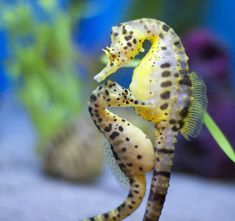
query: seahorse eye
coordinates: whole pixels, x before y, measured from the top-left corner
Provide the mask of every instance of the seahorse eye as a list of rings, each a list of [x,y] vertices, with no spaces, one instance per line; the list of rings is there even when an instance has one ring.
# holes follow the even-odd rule
[[[117,26],[113,26],[112,29],[111,34],[112,32],[111,39],[112,37],[116,37],[120,34],[118,33],[119,31],[119,30]]]
[[[110,58],[111,60],[115,60],[117,57],[115,53],[114,52],[110,52]]]

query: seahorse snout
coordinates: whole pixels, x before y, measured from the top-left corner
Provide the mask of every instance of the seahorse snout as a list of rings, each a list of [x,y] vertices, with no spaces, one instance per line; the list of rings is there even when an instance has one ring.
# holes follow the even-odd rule
[[[95,75],[94,79],[98,82],[100,82],[102,81],[110,75],[115,72],[120,68],[124,66],[128,61],[128,58],[121,53],[120,51],[115,48],[111,47],[106,47],[106,49],[103,49],[108,60],[107,64],[103,70],[96,75]]]

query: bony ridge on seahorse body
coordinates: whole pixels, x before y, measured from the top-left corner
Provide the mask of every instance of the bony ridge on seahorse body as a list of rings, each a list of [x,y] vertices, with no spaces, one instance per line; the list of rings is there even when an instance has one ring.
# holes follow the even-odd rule
[[[90,114],[99,131],[104,134],[105,138],[108,140],[113,156],[116,160],[119,167],[129,180],[130,188],[129,193],[125,201],[116,208],[106,213],[83,220],[86,221],[97,221],[122,220],[136,210],[144,197],[146,187],[145,174],[153,169],[154,165],[154,152],[152,144],[146,134],[126,120],[114,114],[107,109],[107,107],[121,106],[123,107],[131,105],[137,107],[150,105],[148,103],[137,101],[132,95],[129,90],[123,88],[115,82],[109,81],[92,92],[88,105]]]
[[[170,173],[173,162],[174,148],[176,141],[176,137],[180,129],[184,137],[189,140],[199,134],[207,104],[206,88],[204,83],[200,76],[194,72],[190,74],[188,70],[188,58],[185,53],[184,48],[179,38],[171,28],[163,22],[153,19],[144,19],[146,18],[123,23],[112,28],[111,41],[111,46],[104,51],[109,60],[107,66],[98,74],[93,78],[98,82],[103,80],[120,68],[131,61],[139,52],[143,51],[142,45],[145,40],[150,41],[152,45],[150,49],[134,70],[132,81],[130,85],[130,90],[135,99],[151,102],[153,105],[134,107],[136,112],[143,118],[154,123],[156,129],[154,149],[155,155],[155,164],[147,206],[144,218],[145,221],[158,221],[160,216],[169,184]]]

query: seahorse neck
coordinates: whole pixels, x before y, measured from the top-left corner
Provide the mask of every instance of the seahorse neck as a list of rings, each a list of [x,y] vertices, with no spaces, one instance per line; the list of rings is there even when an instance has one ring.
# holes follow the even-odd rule
[[[158,57],[155,55],[158,53],[157,48],[159,41],[159,37],[155,36],[153,38],[153,36],[150,38],[145,38],[145,40],[149,40],[152,44],[150,49],[149,50],[139,63],[134,70],[132,78],[132,81],[130,85],[130,89],[132,92],[138,99],[145,100],[150,98],[150,94],[143,93],[142,89],[141,91],[140,88],[141,84],[141,88],[145,88],[145,91],[149,91],[148,89],[151,84],[150,83],[152,76],[156,70],[156,68],[153,64],[157,62]]]

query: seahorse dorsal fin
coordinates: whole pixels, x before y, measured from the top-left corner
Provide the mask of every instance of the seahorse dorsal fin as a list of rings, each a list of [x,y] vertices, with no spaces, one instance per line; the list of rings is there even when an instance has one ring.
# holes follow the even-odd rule
[[[109,165],[114,176],[120,185],[122,187],[129,190],[130,186],[129,180],[125,175],[124,173],[120,168],[115,158],[114,157],[112,152],[111,147],[108,141],[105,141],[104,145],[103,146],[104,156],[108,164]]]
[[[182,135],[186,138],[185,139],[189,140],[199,135],[200,132],[203,124],[203,117],[206,111],[208,102],[207,99],[206,86],[202,78],[198,73],[193,72],[190,74],[190,78],[192,83],[192,99],[191,104],[188,111],[188,114],[184,121],[184,125],[182,129],[181,130]]]

